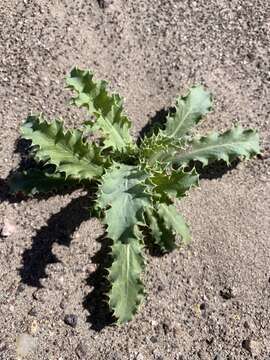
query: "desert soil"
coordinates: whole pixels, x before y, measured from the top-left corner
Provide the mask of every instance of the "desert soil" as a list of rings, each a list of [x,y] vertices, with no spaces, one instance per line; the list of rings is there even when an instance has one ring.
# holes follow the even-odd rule
[[[98,359],[145,360],[151,359],[180,360],[270,359],[270,246],[269,242],[270,218],[269,86],[270,82],[270,4],[268,0],[179,1],[175,0],[114,0],[110,1],[80,0],[2,0],[0,4],[0,122],[1,126],[0,139],[0,218],[2,230],[0,241],[0,359],[16,359],[16,340],[31,342],[27,359],[52,360]],[[136,137],[147,122],[172,104],[176,95],[183,94],[192,83],[202,83],[214,93],[215,110],[199,128],[202,134],[214,128],[221,132],[237,122],[244,126],[259,129],[264,155],[225,171],[205,171],[200,186],[178,205],[191,227],[193,240],[190,246],[162,257],[149,257],[144,279],[148,295],[139,313],[133,321],[122,327],[111,325],[100,301],[100,271],[96,265],[102,256],[101,236],[104,231],[98,219],[89,219],[87,208],[90,201],[86,193],[78,191],[68,194],[24,200],[9,197],[6,182],[9,173],[27,161],[18,142],[20,124],[29,113],[42,111],[50,118],[62,116],[68,126],[74,126],[86,115],[68,106],[69,93],[64,88],[64,77],[74,65],[93,69],[97,77],[109,80],[111,88],[124,95],[127,112],[134,122],[133,133]]]

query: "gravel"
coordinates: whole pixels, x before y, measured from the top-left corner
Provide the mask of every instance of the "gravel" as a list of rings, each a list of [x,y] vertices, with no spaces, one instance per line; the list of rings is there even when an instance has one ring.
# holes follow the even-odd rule
[[[97,1],[66,0],[38,1],[2,0],[0,4],[0,126],[0,225],[8,218],[16,223],[16,230],[0,240],[0,360],[16,359],[16,337],[25,333],[31,308],[36,307],[38,350],[28,353],[29,360],[76,359],[76,350],[80,343],[87,346],[87,359],[114,359],[128,360],[138,352],[143,359],[199,359],[199,353],[212,360],[219,352],[224,359],[245,360],[251,355],[241,344],[251,336],[257,343],[257,359],[266,359],[270,353],[269,293],[270,261],[269,233],[270,185],[269,138],[270,41],[270,4],[268,0],[196,1],[159,0],[137,1],[115,0],[103,9]],[[183,94],[192,83],[202,83],[214,93],[215,110],[196,130],[204,134],[213,129],[224,131],[234,123],[258,129],[265,155],[222,172],[210,171],[202,177],[200,188],[193,190],[178,206],[190,225],[192,232],[191,246],[161,257],[147,255],[148,262],[144,277],[148,295],[139,313],[132,322],[122,327],[112,326],[100,296],[100,279],[91,266],[102,244],[97,240],[104,232],[103,226],[94,218],[89,219],[89,197],[80,191],[43,198],[26,199],[8,196],[6,178],[15,168],[27,164],[27,158],[18,140],[20,123],[31,112],[43,112],[48,118],[63,117],[67,125],[73,127],[85,118],[85,113],[71,108],[68,102],[70,94],[64,88],[64,77],[74,65],[92,68],[97,76],[110,82],[111,88],[124,96],[126,109],[134,123],[133,134],[137,136],[150,119],[160,117],[173,103],[176,95]],[[64,325],[63,314],[75,314],[80,320],[75,327]],[[234,289],[236,296],[226,300],[219,293],[225,287]],[[173,330],[166,334],[161,327],[165,321]],[[25,286],[24,291],[16,296],[17,287],[21,281]],[[246,321],[252,325],[252,333],[243,325]],[[148,340],[150,336],[157,336],[156,344]],[[205,310],[199,307],[203,303],[208,304]],[[159,328],[154,332],[153,323]]]

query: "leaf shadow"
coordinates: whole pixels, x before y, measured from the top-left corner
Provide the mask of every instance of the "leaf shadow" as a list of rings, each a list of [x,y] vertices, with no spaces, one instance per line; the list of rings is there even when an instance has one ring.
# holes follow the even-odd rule
[[[20,138],[15,143],[14,153],[19,154],[20,158],[20,162],[16,168],[11,170],[6,178],[0,178],[0,202],[8,201],[10,203],[19,203],[22,201],[29,199],[29,198],[21,193],[15,194],[10,193],[9,184],[10,179],[15,175],[26,170],[33,169],[40,170],[44,168],[42,163],[38,164],[31,155],[30,146],[30,141]],[[36,194],[35,197],[38,201],[50,198],[51,197],[58,193],[61,193],[61,195],[71,194],[78,186],[74,185],[66,187],[58,191],[53,191],[49,193],[43,194]],[[49,167],[46,168],[49,169]]]
[[[91,292],[86,296],[83,302],[83,306],[89,313],[87,320],[91,324],[91,328],[96,331],[99,332],[105,327],[113,324],[115,319],[114,318],[108,304],[106,295],[111,287],[107,278],[108,273],[106,269],[112,265],[112,259],[110,254],[112,242],[111,240],[105,237],[105,235],[101,235],[97,240],[101,245],[100,249],[92,258],[92,263],[97,265],[95,272],[90,274],[86,281],[88,285],[93,288]]]
[[[27,285],[39,288],[42,287],[40,280],[47,277],[46,272],[46,268],[48,264],[59,262],[59,259],[53,254],[52,249],[54,243],[68,247],[72,239],[72,235],[78,226],[83,222],[89,219],[89,208],[92,200],[88,193],[71,200],[71,202],[57,213],[51,216],[46,225],[41,227],[33,238],[31,248],[24,251],[22,255],[22,266],[19,270],[21,281]]]
[[[167,108],[164,107],[157,111],[154,116],[150,118],[150,119],[142,129],[140,130],[137,141],[137,145],[139,145],[144,137],[147,136],[151,136],[152,133],[156,133],[159,129],[163,129],[166,121],[166,117],[167,117],[169,113],[173,113],[175,112],[175,108],[171,107]]]
[[[227,165],[225,161],[218,161],[204,167],[199,163],[197,162],[193,164],[196,170],[199,175],[200,179],[205,179],[210,180],[222,178],[225,174],[235,169],[240,162],[238,159],[233,161],[230,165]]]
[[[82,222],[87,221],[91,215],[95,216],[94,207],[95,194],[88,184],[87,189],[87,194],[72,199],[68,205],[60,209],[58,213],[54,214],[48,219],[47,223],[38,230],[32,239],[32,243],[30,248],[24,250],[22,257],[22,264],[18,271],[22,282],[27,285],[38,288],[42,288],[41,279],[47,278],[46,269],[49,264],[60,262],[56,255],[53,254],[53,245],[56,244],[69,247],[72,240],[72,235]],[[83,302],[84,307],[89,311],[88,321],[92,324],[91,328],[97,331],[101,331],[104,327],[113,323],[113,317],[106,301],[105,293],[109,290],[109,284],[106,278],[106,272],[105,268],[109,266],[111,261],[110,253],[110,241],[103,236],[97,239],[101,244],[101,248],[97,254],[92,257],[92,262],[98,264],[96,271],[89,276],[87,283],[94,288],[91,293],[86,296]],[[0,201],[6,201],[10,203],[18,203],[22,201],[26,201],[30,198],[19,194],[14,195],[10,194],[8,185],[9,179],[15,174],[30,169],[41,169],[42,165],[37,164],[33,159],[29,150],[29,141],[20,138],[15,145],[14,153],[20,155],[20,161],[16,169],[12,170],[5,179],[0,179]],[[58,191],[45,194],[37,194],[32,197],[38,200],[43,200],[55,195]],[[59,191],[60,195],[70,194],[78,187],[72,187]]]

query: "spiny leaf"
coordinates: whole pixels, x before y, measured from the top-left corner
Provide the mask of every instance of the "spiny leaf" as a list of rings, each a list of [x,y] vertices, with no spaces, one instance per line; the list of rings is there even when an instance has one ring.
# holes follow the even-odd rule
[[[139,153],[140,162],[145,163],[151,167],[164,168],[163,164],[164,165],[171,163],[171,156],[176,152],[175,147],[170,138],[165,136],[160,132],[158,134],[154,134],[150,137],[145,137],[140,144]]]
[[[190,235],[189,229],[183,217],[179,214],[174,206],[175,205],[168,205],[164,203],[159,203],[155,206],[157,206],[157,211],[159,216],[163,219],[165,226],[169,229],[173,231],[177,234],[182,238],[182,243],[185,244],[189,243],[191,238]]]
[[[30,140],[35,148],[37,159],[56,166],[57,171],[65,173],[67,177],[71,176],[80,180],[85,179],[91,179],[101,176],[103,170],[97,149],[94,144],[91,144],[84,142],[82,132],[78,130],[72,130],[65,131],[62,122],[58,120],[48,123],[40,117],[34,116],[29,116],[21,129],[23,138]]]
[[[108,234],[111,239],[125,241],[125,236],[128,231],[134,232],[133,227],[143,221],[143,208],[149,204],[149,196],[145,191],[144,181],[147,177],[147,173],[136,166],[131,166],[122,164],[114,163],[110,169],[103,175],[101,184],[98,191],[97,204],[101,209],[105,209],[105,221],[107,225],[107,230]]]
[[[72,99],[74,104],[79,107],[85,106],[90,114],[95,115],[96,119],[94,126],[92,126],[92,131],[99,130],[103,139],[105,149],[111,147],[116,150],[123,151],[127,150],[133,143],[132,139],[129,133],[129,129],[131,125],[130,120],[123,113],[123,102],[120,96],[116,94],[109,94],[106,88],[108,84],[104,81],[93,81],[93,75],[90,71],[74,68],[66,80],[67,86],[76,92],[76,96]]]
[[[248,159],[253,156],[260,153],[259,142],[259,136],[254,130],[245,130],[239,126],[238,126],[222,134],[214,133],[194,140],[188,144],[188,148],[185,150],[181,150],[173,157],[173,164],[178,165],[187,165],[193,161],[200,161],[204,166],[214,161],[223,160],[228,164],[237,158],[244,158]]]
[[[147,223],[150,229],[150,232],[153,239],[154,244],[158,246],[162,253],[164,253],[172,251],[176,247],[175,242],[175,237],[171,229],[166,227],[164,223],[164,220],[160,217],[155,209],[150,207],[145,210],[147,219]]]
[[[108,278],[112,285],[110,292],[108,293],[109,301],[109,305],[117,319],[117,323],[121,324],[130,321],[136,312],[144,297],[144,288],[141,280],[140,279],[141,273],[144,268],[144,259],[142,255],[142,245],[138,239],[138,235],[132,237],[126,238],[126,243],[119,242],[115,242],[112,247],[112,256],[114,260],[110,269]]]
[[[163,197],[165,193],[168,197],[178,198],[183,197],[190,188],[194,186],[198,186],[199,176],[194,168],[191,172],[186,172],[181,169],[178,170],[174,170],[168,175],[164,172],[154,172],[150,179],[151,182],[154,186],[154,191],[159,194]]]
[[[58,190],[63,190],[64,187],[75,185],[76,181],[70,178],[67,182],[64,178],[66,177],[59,173],[50,173],[37,169],[31,169],[26,171],[16,173],[10,178],[8,183],[11,193],[15,194],[20,192],[26,195],[31,196],[42,193],[46,193]]]
[[[208,113],[211,109],[212,105],[212,101],[210,93],[204,90],[204,89],[201,85],[192,87],[186,96],[183,96],[177,99],[175,107],[176,111],[177,112],[169,114],[166,126],[163,132],[168,137],[176,139],[177,138],[181,138],[188,133],[190,129],[200,121],[202,117]]]
[[[109,295],[109,305],[120,323],[126,322],[132,318],[142,300],[143,288],[140,278],[140,274],[143,268],[143,258],[141,252],[142,247],[140,234],[137,226],[144,223],[143,211],[150,203],[149,195],[146,195],[144,181],[147,174],[135,166],[130,166],[116,163],[102,176],[102,182],[99,188],[97,203],[100,208],[105,209],[105,216],[104,221],[107,226],[108,237],[113,240],[112,252],[113,258],[113,263],[109,271],[109,279],[112,283],[112,287]]]

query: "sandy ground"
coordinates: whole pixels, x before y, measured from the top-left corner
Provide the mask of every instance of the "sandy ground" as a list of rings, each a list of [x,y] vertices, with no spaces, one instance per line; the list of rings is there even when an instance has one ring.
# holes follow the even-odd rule
[[[136,0],[89,1],[2,0],[0,4],[0,159],[0,219],[2,226],[7,220],[15,222],[10,235],[0,240],[0,359],[16,359],[16,338],[24,332],[32,333],[38,346],[27,358],[42,360],[108,359],[211,360],[270,359],[270,277],[269,212],[270,208],[269,99],[270,67],[269,63],[270,5],[269,0],[222,0],[218,1]],[[67,106],[69,94],[63,89],[65,76],[74,65],[93,68],[98,77],[109,80],[112,87],[124,96],[127,112],[134,121],[134,136],[158,112],[172,104],[175,96],[197,81],[204,84],[215,94],[215,110],[200,127],[202,134],[213,128],[224,130],[235,122],[260,130],[264,155],[224,173],[208,172],[202,180],[200,188],[195,190],[179,205],[192,229],[193,242],[189,248],[161,257],[148,257],[148,266],[144,278],[148,295],[139,313],[132,322],[122,327],[108,326],[108,320],[100,304],[100,271],[96,269],[103,230],[97,219],[88,219],[87,206],[90,201],[87,194],[80,192],[18,202],[8,196],[5,179],[21,162],[20,148],[16,144],[19,134],[19,125],[30,111],[42,111],[50,117],[62,115],[68,125],[73,126],[85,115]],[[64,322],[65,315],[76,315],[77,325],[73,327]]]

